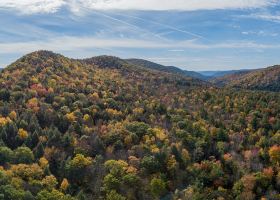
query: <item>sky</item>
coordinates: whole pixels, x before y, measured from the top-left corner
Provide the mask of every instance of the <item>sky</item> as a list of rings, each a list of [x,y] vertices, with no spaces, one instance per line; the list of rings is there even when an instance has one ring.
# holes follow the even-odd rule
[[[202,71],[209,70],[223,70],[260,68],[280,64],[280,0],[137,0],[0,0],[0,66],[5,67],[25,54],[38,50],[50,50],[72,58],[86,58],[99,55],[111,55],[123,58],[142,58],[165,65],[179,67],[186,70]]]

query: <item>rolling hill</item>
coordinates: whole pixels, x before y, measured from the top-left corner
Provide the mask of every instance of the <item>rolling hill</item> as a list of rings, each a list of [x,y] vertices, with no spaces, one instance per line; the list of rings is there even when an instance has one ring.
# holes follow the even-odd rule
[[[110,56],[100,56],[81,60],[73,59],[48,51],[36,51],[20,58],[0,72],[0,199],[9,200],[83,200],[102,199],[109,200],[200,199],[279,199],[279,167],[280,93],[227,88],[216,88],[198,79],[179,74],[153,69],[128,62],[119,58]]]
[[[197,72],[193,71],[191,71],[183,70],[177,67],[171,66],[167,66],[161,65],[156,63],[141,59],[126,59],[127,62],[138,66],[142,66],[142,67],[150,69],[157,70],[170,73],[178,74],[190,77],[199,78],[197,79],[205,80],[209,78]]]
[[[228,75],[211,80],[212,83],[217,84],[221,86],[227,86],[239,88],[258,90],[266,90],[279,92],[280,90],[280,66],[276,64],[276,66],[269,67],[267,68],[249,71],[244,71],[229,75]]]

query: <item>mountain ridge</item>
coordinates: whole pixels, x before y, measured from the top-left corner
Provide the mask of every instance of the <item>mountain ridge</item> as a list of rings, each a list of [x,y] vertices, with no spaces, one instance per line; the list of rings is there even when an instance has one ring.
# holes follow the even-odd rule
[[[63,66],[63,63],[70,66],[74,65],[78,65],[82,68],[85,68],[85,66],[89,66],[96,67],[104,69],[115,69],[127,75],[130,73],[138,74],[138,76],[141,72],[150,74],[153,76],[159,76],[161,75],[173,81],[178,81],[183,80],[187,85],[198,84],[205,85],[210,84],[204,81],[193,77],[180,74],[171,73],[164,71],[150,69],[146,67],[136,65],[130,63],[125,60],[118,57],[105,55],[82,59],[77,59],[69,58],[60,54],[55,53],[51,51],[43,50],[33,52],[29,53],[23,56],[3,69],[2,72],[24,69],[24,68],[29,66],[24,63],[27,63],[33,66],[33,73],[34,75],[37,71],[40,72],[46,68],[51,66],[52,69],[57,70],[61,69],[68,73],[70,72],[68,67]],[[147,78],[143,76],[143,80]]]
[[[241,72],[224,76],[212,79],[211,82],[218,85],[222,86],[226,86],[240,88],[246,89],[261,90],[266,90],[278,92],[280,91],[280,65],[275,65],[266,68],[258,69],[250,71]]]
[[[97,66],[101,68],[116,69],[120,70],[125,73],[129,73],[133,71],[138,73],[142,70],[147,71],[151,70],[157,72],[168,74],[175,77],[188,79],[188,84],[194,83],[195,84],[213,84],[220,87],[222,86],[249,89],[280,91],[279,81],[280,79],[280,69],[279,65],[266,68],[251,70],[240,70],[218,71],[205,71],[200,72],[188,71],[172,66],[166,66],[142,59],[122,59],[118,57],[105,55],[82,59],[75,59],[66,57],[60,54],[57,54],[50,51],[40,50],[25,55],[16,61],[0,71],[12,70],[15,68],[19,69],[25,66],[23,65],[17,65],[18,62],[28,62],[35,67],[37,67],[40,72],[48,62],[48,59],[52,59],[55,63],[54,68],[63,68],[63,61],[70,62],[78,62],[80,66],[87,65]]]
[[[175,73],[183,75],[190,76],[196,78],[203,79],[201,80],[205,80],[208,78],[199,73],[194,71],[190,71],[184,70],[174,66],[166,66],[156,63],[147,60],[141,59],[132,58],[130,59],[124,59],[127,61],[133,64],[138,65],[152,69],[158,70],[160,71],[164,71],[172,73]]]
[[[193,71],[185,70],[175,66],[167,66],[143,59],[133,58],[127,59],[123,59],[115,56],[105,55],[99,55],[101,56],[96,56],[88,58],[80,59],[69,58],[67,59],[75,60],[84,63],[91,64],[89,63],[98,65],[102,67],[114,67],[118,68],[123,65],[127,65],[129,64],[144,68],[149,69],[185,76],[199,79],[205,81],[213,82],[216,78],[241,72],[250,71],[254,71],[247,69],[233,70],[205,71]],[[24,59],[24,57],[32,56],[32,54],[39,54],[42,58],[50,56],[61,56],[66,59],[67,57],[60,54],[57,54],[53,52],[45,50],[40,50],[25,55],[19,59]],[[2,70],[4,69],[6,68],[2,68]],[[106,62],[103,61],[106,60]]]

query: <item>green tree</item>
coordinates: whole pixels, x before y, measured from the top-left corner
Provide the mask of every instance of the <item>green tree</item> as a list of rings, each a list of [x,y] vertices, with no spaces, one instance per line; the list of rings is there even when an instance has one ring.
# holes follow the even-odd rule
[[[125,200],[127,199],[123,196],[119,194],[114,190],[111,190],[106,196],[106,200]]]
[[[3,194],[4,198],[4,200],[32,200],[33,198],[32,194],[28,191],[25,191],[21,189],[16,188],[11,185],[2,185],[4,186],[0,186],[0,194]],[[1,199],[1,195],[0,197]]]
[[[151,192],[155,198],[159,198],[160,197],[164,194],[165,194],[166,190],[166,184],[162,179],[158,178],[154,178],[151,180],[150,187]]]
[[[146,133],[147,133],[148,128],[149,130],[149,125],[146,124],[142,122],[133,122],[129,123],[126,127],[126,129],[133,133],[135,133],[139,138],[143,138],[141,137]]]
[[[0,147],[0,165],[4,165],[5,163],[10,162],[12,161],[14,157],[14,153],[10,148],[6,147]]]
[[[15,162],[18,163],[22,163],[29,164],[33,162],[34,160],[34,156],[32,151],[27,147],[19,147],[14,151],[15,155]]]
[[[69,195],[65,195],[61,192],[60,192],[57,190],[53,189],[52,191],[43,190],[41,191],[37,194],[37,198],[35,199],[40,200],[75,200],[75,198],[74,198]]]

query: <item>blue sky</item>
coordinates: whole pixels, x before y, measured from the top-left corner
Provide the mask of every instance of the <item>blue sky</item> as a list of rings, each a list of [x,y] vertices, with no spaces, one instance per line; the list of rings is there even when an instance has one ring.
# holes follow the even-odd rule
[[[276,64],[280,64],[280,0],[274,0],[151,0],[23,0],[19,1],[9,0],[0,0],[0,66],[4,67],[26,53],[41,49],[51,50],[73,58],[84,58],[99,55],[112,55],[124,58],[142,58],[166,65],[178,66],[184,69],[197,71],[208,70],[219,70],[259,68]]]

